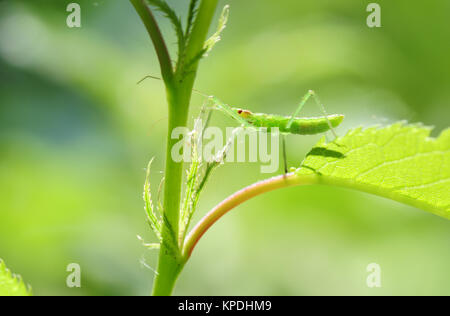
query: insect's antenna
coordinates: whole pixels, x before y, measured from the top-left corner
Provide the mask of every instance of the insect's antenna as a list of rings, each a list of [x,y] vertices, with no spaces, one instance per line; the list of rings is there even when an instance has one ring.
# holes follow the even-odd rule
[[[144,77],[144,78],[137,82],[137,85],[141,84],[141,83],[147,79],[153,79],[162,81],[162,78],[156,77],[157,76],[148,75]]]
[[[137,82],[138,85],[145,81],[145,80],[149,79],[153,79],[157,80],[162,81],[163,79],[159,77],[150,75],[148,75],[146,76]],[[192,89],[192,91],[202,96],[207,98],[211,97],[211,96],[207,94],[196,89]]]
[[[159,273],[153,268],[148,264],[146,262],[144,257],[142,257],[139,262],[140,262],[141,266],[146,268],[152,271],[155,275],[159,275]]]
[[[286,126],[289,129],[294,121],[296,117],[302,109],[311,96],[312,96],[313,92],[312,90],[309,90],[307,94],[303,97],[299,105],[295,111],[292,115]]]
[[[156,125],[164,120],[168,119],[168,116],[164,116],[166,117],[163,117],[153,122],[150,126],[149,131],[150,131],[154,130],[152,129],[155,128]]]
[[[210,98],[212,96],[210,95],[209,95],[200,91],[196,89],[192,89],[192,91],[206,98]]]

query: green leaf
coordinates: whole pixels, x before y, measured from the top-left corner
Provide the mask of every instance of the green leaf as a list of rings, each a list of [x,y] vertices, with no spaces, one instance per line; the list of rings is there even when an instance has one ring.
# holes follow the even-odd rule
[[[327,144],[324,138],[312,149],[303,162],[301,167],[295,171],[299,175],[318,174],[321,183],[353,188],[393,199],[428,211],[450,220],[450,129],[445,129],[437,139],[429,136],[432,128],[417,124],[411,125],[401,122],[387,127],[379,128],[375,127],[366,129],[359,128],[350,131],[346,136],[338,138],[333,142]]]
[[[153,161],[153,157],[148,164],[146,171],[146,178],[145,180],[143,198],[145,203],[144,206],[147,217],[147,220],[151,228],[159,240],[161,240],[161,222],[156,213],[155,214],[155,209],[152,200],[150,179],[151,167]]]
[[[215,33],[210,37],[206,40],[202,48],[191,58],[185,62],[184,66],[184,70],[187,74],[192,71],[191,69],[197,62],[203,58],[208,56],[209,52],[214,48],[215,44],[221,40],[221,34],[226,27],[228,20],[229,16],[230,6],[226,5],[223,9],[220,16],[217,29]],[[195,2],[194,7],[195,9]]]
[[[189,38],[191,34],[194,21],[195,18],[198,10],[198,5],[199,1],[197,0],[191,0],[189,8],[189,13],[188,15],[186,29],[185,34],[185,38]]]
[[[180,55],[184,54],[185,42],[185,36],[182,25],[181,19],[177,15],[173,9],[163,0],[146,0],[149,5],[154,6],[158,10],[164,14],[164,16],[170,20],[177,36],[178,42],[178,52]]]
[[[23,282],[20,276],[15,275],[11,273],[11,272],[0,258],[0,296],[31,296],[31,292],[28,288]]]
[[[204,51],[203,55],[207,55],[221,39],[221,34],[226,27],[228,21],[229,15],[230,7],[231,6],[227,5],[223,8],[221,15],[219,19],[217,30],[205,43],[204,47]]]

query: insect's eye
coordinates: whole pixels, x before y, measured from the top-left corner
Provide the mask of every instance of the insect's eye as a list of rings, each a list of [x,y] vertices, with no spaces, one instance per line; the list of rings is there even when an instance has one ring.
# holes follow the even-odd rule
[[[249,117],[251,114],[251,112],[246,110],[241,109],[237,109],[236,111],[238,115],[239,115],[243,118],[245,119]]]

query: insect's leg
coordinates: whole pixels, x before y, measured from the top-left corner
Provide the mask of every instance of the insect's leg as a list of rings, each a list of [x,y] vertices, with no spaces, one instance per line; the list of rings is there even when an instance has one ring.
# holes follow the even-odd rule
[[[284,168],[284,174],[286,175],[288,172],[287,160],[286,147],[286,137],[284,133],[282,136],[282,146],[283,152]]]
[[[210,122],[212,116],[213,108],[210,104],[210,100],[208,97],[203,103],[202,108],[201,106],[200,114],[199,118],[203,121],[204,121],[204,126],[202,135],[204,135],[204,132],[205,130],[208,126]],[[205,119],[206,117],[206,121]]]
[[[206,134],[205,133],[205,131],[209,125],[209,124],[211,120],[213,110],[212,112],[211,108],[208,112],[204,125],[203,132],[202,130],[202,135]]]
[[[203,143],[205,133],[210,123],[212,117],[213,111],[213,109],[212,108],[208,106],[208,100],[205,100],[205,101],[202,107],[201,112],[200,118],[204,125],[203,126],[199,140],[199,142]],[[205,113],[206,115],[206,121],[205,118]]]
[[[319,98],[316,93],[312,90],[309,91],[309,92],[313,97],[315,102],[325,117],[327,122],[329,126],[331,131],[335,137],[336,138],[338,138],[338,136],[333,127],[329,119],[328,120],[328,115],[323,104],[321,102]]]
[[[309,99],[312,96],[320,111],[322,112],[326,119],[331,131],[335,137],[336,138],[338,137],[329,119],[328,120],[328,115],[324,107],[316,93],[313,90],[309,90],[305,96],[302,99],[298,107],[290,119],[286,127],[289,129],[298,114],[304,106]]]
[[[303,97],[299,105],[295,111],[292,115],[286,127],[289,129],[295,119],[306,103],[309,99],[314,93],[312,90],[309,90],[307,94]]]
[[[146,76],[137,82],[137,85],[141,84],[143,82],[148,79],[153,79],[161,81],[163,81],[163,79],[159,77],[151,75],[148,75]],[[209,96],[205,93],[202,92],[196,89],[192,89],[192,91],[198,94],[208,98]]]

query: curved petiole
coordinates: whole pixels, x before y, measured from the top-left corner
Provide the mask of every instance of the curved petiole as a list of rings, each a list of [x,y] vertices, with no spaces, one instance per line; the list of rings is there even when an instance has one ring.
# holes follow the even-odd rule
[[[259,195],[265,193],[278,189],[299,185],[309,185],[319,183],[319,175],[304,175],[300,176],[294,173],[289,173],[258,182],[243,189],[230,196],[219,204],[200,220],[200,221],[192,230],[186,238],[183,249],[183,258],[186,262],[190,257],[196,245],[200,239],[213,224],[218,221],[221,217],[234,208],[250,199]]]

